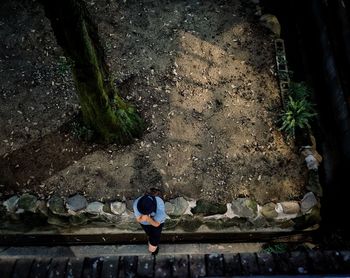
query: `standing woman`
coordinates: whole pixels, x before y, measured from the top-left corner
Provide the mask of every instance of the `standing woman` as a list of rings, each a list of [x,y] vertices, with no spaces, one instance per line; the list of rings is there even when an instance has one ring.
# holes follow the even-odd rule
[[[134,201],[133,206],[134,214],[138,223],[139,223],[147,235],[148,237],[148,250],[154,255],[158,254],[159,248],[159,244],[162,230],[166,216],[165,209],[164,201],[159,197],[159,190],[155,189],[151,189],[151,193],[147,193]]]

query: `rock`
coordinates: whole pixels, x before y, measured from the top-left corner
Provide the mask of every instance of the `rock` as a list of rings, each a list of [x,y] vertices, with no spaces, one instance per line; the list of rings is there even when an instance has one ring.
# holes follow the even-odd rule
[[[261,24],[267,28],[271,31],[278,37],[280,37],[281,29],[281,27],[277,17],[271,14],[265,14],[261,16],[260,19]]]
[[[116,201],[116,202],[111,203],[110,206],[111,212],[114,214],[119,215],[125,212],[126,210],[126,205],[125,203]]]
[[[130,219],[130,221],[122,221],[122,222],[117,225],[119,226],[117,226],[119,230],[125,230],[125,232],[133,231],[137,231],[142,229],[139,224],[134,219]]]
[[[29,194],[25,193],[19,199],[17,204],[19,209],[23,209],[25,211],[35,212],[38,206],[37,201],[37,197],[34,196]]]
[[[308,183],[306,187],[307,189],[315,194],[319,197],[322,197],[323,195],[323,191],[322,187],[320,183],[318,172],[317,170],[310,170],[308,173]]]
[[[88,203],[85,197],[79,194],[77,194],[67,199],[66,206],[69,211],[77,212],[78,211],[86,208],[88,204]]]
[[[270,226],[270,225],[265,217],[259,216],[258,217],[253,219],[249,220],[251,222],[255,229],[258,228],[265,228],[269,226]]]
[[[275,208],[276,206],[276,204],[271,202],[263,206],[260,211],[263,216],[268,219],[273,219],[278,216],[278,214]]]
[[[311,154],[310,154],[305,157],[305,162],[307,166],[308,169],[311,170],[317,170],[319,166],[319,164],[316,158]]]
[[[233,212],[241,218],[253,218],[256,216],[257,212],[257,206],[255,202],[249,199],[245,198],[236,198],[238,199],[232,201],[232,205],[231,205]]]
[[[171,202],[174,206],[174,211],[170,214],[168,215],[180,216],[184,214],[187,209],[189,205],[189,204],[186,199],[183,198],[183,197],[179,197],[172,200],[170,200],[170,204]]]
[[[104,204],[100,202],[96,202],[98,201],[94,202],[93,202],[89,204],[88,205],[85,210],[88,213],[98,215],[104,213],[103,208],[104,208]]]
[[[309,212],[308,214],[305,214],[301,216],[294,219],[293,220],[293,221],[295,224],[294,228],[297,230],[302,230],[313,227],[314,225],[318,225],[321,221],[320,210],[318,207],[313,207]]]
[[[184,217],[180,220],[179,225],[185,232],[193,232],[197,230],[203,223],[202,219],[195,217]]]
[[[15,195],[15,196],[10,197],[10,198],[3,202],[3,206],[6,207],[7,211],[13,213],[17,210],[17,206],[19,198],[19,197]]]
[[[64,202],[63,198],[62,198],[58,196],[52,196],[54,197],[50,198],[47,204],[47,206],[52,213],[59,215],[64,215],[67,213]]]
[[[310,135],[311,146],[309,145],[303,146],[302,149],[301,154],[304,156],[306,164],[309,170],[317,170],[317,169],[322,161],[323,159],[321,155],[317,152],[316,145],[316,141],[314,137],[315,136]]]
[[[301,201],[301,212],[304,213],[308,211],[316,205],[318,204],[318,202],[313,192],[310,192],[306,193]]]
[[[191,211],[194,214],[201,214],[205,216],[213,215],[218,214],[225,214],[227,210],[227,208],[226,204],[221,204],[201,199],[202,200],[198,200],[196,204],[196,207],[192,208]]]
[[[165,202],[165,206],[166,214],[170,216],[171,214],[172,216],[175,210],[175,205],[169,202]]]
[[[179,223],[179,219],[167,219],[164,224],[164,230],[174,230],[178,224]]]
[[[74,226],[79,226],[87,224],[89,220],[88,217],[83,214],[78,214],[76,215],[71,215],[69,219],[70,224],[72,224]]]
[[[298,214],[300,211],[300,206],[298,202],[296,201],[285,201],[280,203],[281,207],[282,207],[283,213],[288,214]]]

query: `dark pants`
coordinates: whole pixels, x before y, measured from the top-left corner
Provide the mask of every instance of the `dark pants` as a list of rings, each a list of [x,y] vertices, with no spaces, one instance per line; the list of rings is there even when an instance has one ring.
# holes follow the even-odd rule
[[[158,246],[158,245],[160,241],[161,234],[163,226],[163,223],[159,225],[161,226],[155,227],[151,225],[146,225],[140,224],[143,229],[147,235],[148,237],[149,243],[153,246]]]

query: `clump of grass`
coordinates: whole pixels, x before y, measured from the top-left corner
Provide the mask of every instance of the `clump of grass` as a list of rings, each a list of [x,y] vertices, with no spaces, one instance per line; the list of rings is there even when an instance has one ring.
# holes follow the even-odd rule
[[[297,83],[293,82],[290,84],[288,101],[287,101],[285,109],[281,115],[281,125],[280,130],[285,132],[288,137],[295,137],[295,133],[298,128],[300,129],[311,128],[310,123],[317,114],[314,110],[313,106],[310,100],[310,96],[311,92],[310,88],[303,83]]]
[[[294,99],[299,99],[297,100],[304,99],[309,99],[311,95],[311,89],[303,82],[290,82],[289,88],[288,92],[290,96]]]

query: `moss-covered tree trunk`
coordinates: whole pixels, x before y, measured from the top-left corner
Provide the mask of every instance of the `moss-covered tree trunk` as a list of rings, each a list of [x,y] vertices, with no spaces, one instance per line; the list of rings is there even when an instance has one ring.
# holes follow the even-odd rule
[[[79,98],[84,121],[87,126],[93,129],[107,142],[117,142],[126,143],[132,138],[141,134],[142,130],[142,124],[141,120],[134,109],[128,106],[117,94],[110,79],[109,71],[105,61],[105,55],[98,36],[98,30],[86,8],[85,3],[81,0],[40,0],[45,9],[46,16],[49,18],[58,43],[63,49],[65,54],[72,62],[72,68],[75,82]]]

